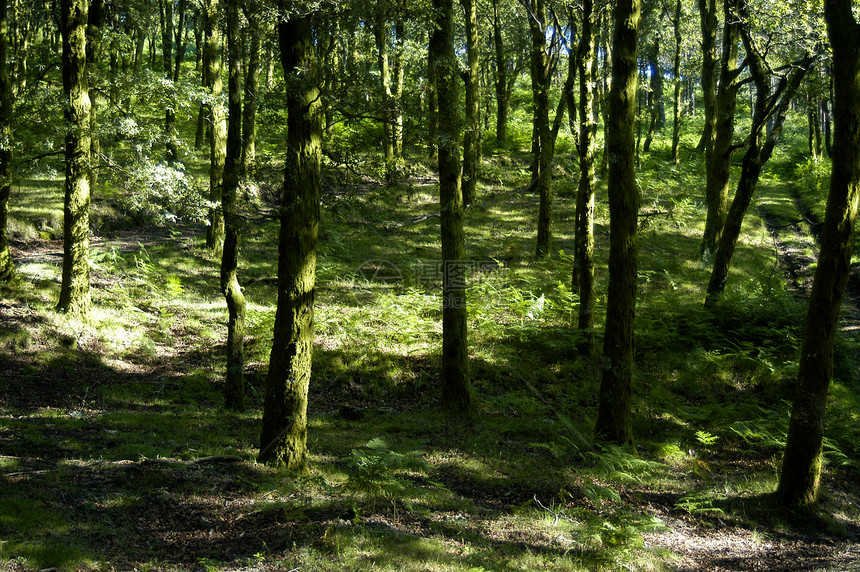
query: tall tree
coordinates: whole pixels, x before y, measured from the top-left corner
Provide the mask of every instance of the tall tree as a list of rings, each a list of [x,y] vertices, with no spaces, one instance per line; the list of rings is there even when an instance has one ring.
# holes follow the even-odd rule
[[[470,382],[467,337],[467,315],[464,252],[463,207],[459,142],[460,119],[458,109],[458,64],[454,51],[453,20],[453,0],[433,0],[435,28],[430,37],[429,62],[436,85],[438,101],[438,158],[440,189],[440,205],[443,272],[443,319],[442,386],[441,402],[443,409],[452,414],[470,416],[474,413],[475,404]]]
[[[706,305],[713,305],[724,290],[732,257],[739,237],[743,220],[748,209],[762,170],[769,159],[780,138],[785,120],[791,104],[802,80],[812,63],[814,57],[807,53],[799,60],[788,65],[784,72],[775,72],[767,62],[763,53],[757,45],[751,28],[746,4],[742,0],[738,13],[741,20],[741,31],[749,69],[756,88],[756,93],[751,128],[736,190],[719,239],[712,272],[707,289]]]
[[[716,111],[717,73],[717,44],[716,40],[718,27],[717,10],[717,0],[698,0],[698,4],[700,20],[702,56],[702,63],[701,82],[705,120],[702,135],[697,149],[706,151],[706,162],[712,140]]]
[[[91,0],[88,12],[87,23],[87,54],[88,82],[95,82],[98,78],[98,60],[100,56],[102,41],[102,28],[104,21],[105,5],[104,0]],[[99,162],[100,148],[100,141],[95,129],[91,128],[90,139],[90,155],[95,164],[90,167],[90,188],[95,190],[99,173],[97,167]],[[97,125],[98,105],[99,97],[95,95],[91,98],[90,121],[93,127]],[[95,93],[99,93],[96,88]]]
[[[594,73],[595,45],[594,24],[595,16],[593,0],[582,0],[582,21],[579,44],[575,55],[579,78],[579,141],[578,147],[580,170],[576,207],[575,242],[575,267],[573,280],[579,295],[580,302],[578,318],[578,327],[585,338],[582,347],[587,354],[593,352],[593,337],[591,330],[594,325],[594,217],[595,195],[594,189],[595,173],[595,141],[597,128],[594,106]],[[569,115],[574,115],[572,106]]]
[[[549,119],[550,60],[546,50],[547,39],[546,8],[544,0],[529,0],[528,9],[528,18],[531,41],[531,74],[533,98],[533,111],[534,123],[532,148],[534,152],[533,175],[539,197],[539,207],[537,227],[536,256],[540,258],[549,255],[551,250],[552,222],[552,181],[551,164],[553,152]]]
[[[786,504],[803,506],[816,504],[818,498],[822,458],[823,433],[828,390],[833,371],[833,344],[842,297],[848,281],[853,243],[853,229],[860,200],[860,28],[853,12],[851,0],[824,0],[824,7],[828,33],[833,52],[832,60],[834,132],[831,179],[819,256],[808,308],[801,352],[797,390],[792,410],[777,496]]]
[[[278,271],[278,297],[272,349],[266,382],[261,442],[260,461],[304,471],[307,465],[307,401],[311,370],[313,345],[316,248],[320,215],[320,167],[322,128],[319,77],[314,50],[315,38],[310,16],[294,15],[278,25],[278,37],[286,84],[288,117],[285,177],[280,212]]]
[[[673,129],[671,155],[671,159],[674,164],[680,164],[680,134],[682,107],[681,106],[681,60],[682,44],[681,21],[683,12],[682,0],[676,0],[672,20],[675,43],[672,72],[674,88],[673,101]]]
[[[723,44],[720,62],[719,81],[714,107],[714,121],[706,149],[706,220],[700,252],[703,258],[709,259],[716,249],[725,222],[728,199],[731,161],[735,148],[733,141],[737,92],[740,86],[739,79],[741,71],[738,66],[738,49],[740,24],[737,13],[737,0],[724,0],[724,8],[725,22],[723,28]]]
[[[225,225],[225,236],[220,271],[220,286],[228,307],[227,361],[225,387],[225,407],[241,411],[245,408],[243,372],[244,362],[245,298],[238,280],[238,260],[241,219],[239,215],[239,195],[240,177],[243,170],[241,162],[242,153],[241,46],[239,18],[239,0],[226,0],[228,78],[228,122],[222,203]]]
[[[13,156],[11,123],[13,102],[12,91],[7,64],[8,27],[7,16],[7,0],[0,0],[0,283],[8,282],[15,274],[15,268],[13,263],[7,236],[8,202],[10,197],[12,173],[11,165]]]
[[[259,17],[254,10],[245,8],[245,13],[248,23],[247,34],[250,38],[244,84],[242,138],[242,165],[244,169],[252,169],[256,159],[256,116],[258,101],[260,66],[261,37]]]
[[[465,85],[466,124],[463,143],[463,201],[466,206],[470,205],[474,199],[477,184],[478,170],[481,160],[480,75],[480,55],[479,50],[480,42],[478,24],[477,0],[461,0],[465,16],[465,22],[467,57],[468,66],[464,73]]]
[[[90,132],[91,128],[90,113],[91,107],[86,70],[86,35],[88,15],[88,0],[61,0],[61,24],[63,48],[63,83],[66,99],[64,112],[67,128],[65,147],[64,219],[63,227],[64,247],[61,289],[57,309],[86,319],[90,313],[89,220],[90,190]]]
[[[641,0],[618,0],[615,8],[612,57],[612,78],[609,99],[609,123],[607,127],[609,162],[608,190],[609,194],[610,226],[609,280],[603,353],[604,363],[600,388],[596,432],[602,438],[620,444],[631,443],[633,439],[630,417],[631,413],[631,388],[633,365],[634,320],[637,285],[638,251],[637,221],[640,197],[635,177],[634,146],[635,103],[637,92],[637,45],[641,8]]]
[[[210,180],[209,199],[214,204],[220,204],[223,184],[224,165],[226,152],[226,115],[221,99],[223,88],[223,81],[221,75],[221,45],[218,21],[218,0],[204,0],[202,14],[204,21],[204,63],[211,94],[211,102],[208,106],[210,155]],[[220,252],[223,244],[224,236],[224,220],[221,208],[210,208],[209,224],[207,231],[207,246],[216,252]]]
[[[159,0],[159,7],[162,41],[162,62],[165,79],[169,82],[173,81],[173,52],[172,48],[174,21],[173,0]],[[178,150],[175,139],[175,112],[174,107],[171,103],[165,110],[165,124],[166,158],[168,164],[173,164],[178,157]]]

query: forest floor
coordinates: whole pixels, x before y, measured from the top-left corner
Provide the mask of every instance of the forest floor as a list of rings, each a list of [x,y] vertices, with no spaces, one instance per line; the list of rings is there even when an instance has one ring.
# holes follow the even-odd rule
[[[661,306],[642,308],[641,383],[638,453],[593,449],[581,435],[590,429],[595,381],[582,361],[570,361],[564,286],[542,287],[565,279],[569,269],[531,262],[515,208],[533,209],[534,200],[502,186],[491,188],[471,218],[509,216],[510,229],[499,223],[478,238],[473,259],[501,261],[513,270],[488,276],[475,291],[506,299],[500,310],[476,300],[473,369],[483,403],[479,420],[468,426],[448,425],[435,411],[437,356],[426,348],[438,336],[436,298],[419,293],[414,283],[392,287],[387,279],[346,276],[348,268],[365,270],[383,259],[406,275],[409,262],[432,254],[433,218],[417,220],[414,213],[433,212],[433,197],[425,194],[425,179],[403,190],[327,199],[328,230],[322,235],[316,376],[310,407],[311,474],[302,478],[254,463],[263,378],[272,313],[271,255],[246,256],[249,300],[248,414],[228,412],[219,407],[224,328],[214,262],[201,246],[197,229],[119,231],[93,241],[96,326],[83,326],[51,312],[61,257],[61,241],[15,241],[13,255],[31,292],[0,297],[0,494],[1,569],[126,570],[534,570],[852,570],[860,564],[860,526],[850,433],[839,434],[829,451],[851,458],[841,466],[829,461],[820,513],[789,514],[769,503],[788,393],[778,382],[792,370],[767,373],[796,350],[770,347],[776,338],[797,335],[776,316],[751,334],[730,315],[716,322],[695,313],[688,325]],[[766,222],[737,264],[764,268],[757,279],[768,293],[783,271],[792,297],[804,297],[812,279],[814,241],[785,204],[785,187],[765,194],[759,213]],[[673,204],[671,216],[644,231],[643,301],[659,292],[693,291],[682,279],[686,261],[670,266],[676,248],[689,248],[684,226],[695,206],[661,198],[654,205]],[[710,323],[755,341],[717,351],[709,338],[672,356],[648,353]],[[854,348],[860,303],[854,290],[842,324],[846,347]],[[836,408],[837,427],[856,423],[851,390],[837,390],[849,405]],[[770,236],[780,261],[770,268],[755,256]],[[247,247],[271,253],[271,228]],[[361,228],[371,237],[355,245],[347,229]],[[411,245],[398,252],[376,250],[387,242]],[[569,216],[571,201],[561,196],[558,217]],[[559,232],[558,244],[570,250],[570,236]],[[574,391],[557,380],[568,378],[582,386]],[[660,383],[673,386],[671,398],[658,391]]]

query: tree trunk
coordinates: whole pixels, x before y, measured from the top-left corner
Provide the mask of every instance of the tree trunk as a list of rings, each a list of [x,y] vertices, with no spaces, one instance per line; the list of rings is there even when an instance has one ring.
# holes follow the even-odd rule
[[[86,36],[88,6],[86,0],[62,0],[61,9],[63,48],[63,83],[67,101],[64,114],[68,129],[65,139],[64,242],[63,266],[61,288],[57,309],[86,319],[90,313],[89,251],[90,157],[90,114],[91,106],[86,71]]]
[[[389,62],[388,27],[384,14],[378,14],[374,23],[373,30],[377,51],[377,55],[380,77],[380,82],[384,111],[384,137],[383,142],[385,162],[385,176],[386,182],[392,183],[396,177],[396,168],[394,127],[396,112],[391,82],[391,72]]]
[[[673,109],[673,130],[671,154],[671,160],[676,165],[680,164],[680,138],[681,116],[682,111],[681,102],[681,44],[682,40],[681,29],[682,5],[681,0],[676,0],[675,11],[673,22],[674,35],[675,41],[675,49],[673,61],[673,82],[674,86]]]
[[[443,281],[443,330],[441,406],[450,414],[472,417],[475,405],[469,377],[469,363],[467,339],[466,268],[464,256],[463,206],[459,142],[460,132],[457,61],[454,53],[453,20],[453,0],[432,0],[436,25],[430,41],[429,58],[438,96],[438,143]]]
[[[98,81],[98,60],[100,56],[102,39],[101,35],[105,8],[103,0],[91,0],[88,12],[87,37],[87,64],[90,81]],[[94,95],[91,100],[90,120],[91,124],[90,139],[90,155],[92,163],[90,170],[90,189],[95,189],[98,181],[98,169],[100,153],[100,141],[96,131],[98,110],[98,89],[93,89]]]
[[[272,349],[266,385],[259,461],[303,472],[307,471],[307,404],[313,349],[316,247],[320,214],[320,167],[322,127],[319,78],[314,51],[314,34],[309,17],[296,17],[278,25],[280,48],[285,77],[290,78],[286,85],[288,118],[285,178],[280,216],[278,271],[278,297]]]
[[[842,297],[848,281],[853,243],[852,237],[860,196],[860,27],[854,17],[851,0],[824,0],[825,17],[833,53],[834,117],[834,138],[831,180],[819,255],[807,315],[801,352],[797,390],[792,410],[777,496],[787,505],[798,506],[813,505],[817,502],[822,461],[822,444],[828,390],[833,371],[833,345]]]
[[[495,53],[495,72],[494,81],[496,96],[496,137],[498,146],[504,146],[507,142],[507,122],[509,110],[507,64],[501,28],[501,19],[499,7],[499,0],[493,0],[493,38]]]
[[[719,85],[715,102],[715,116],[712,135],[706,155],[706,202],[707,210],[705,227],[700,252],[703,259],[709,259],[716,249],[725,222],[728,199],[730,170],[733,151],[734,122],[738,84],[738,58],[739,24],[734,13],[737,0],[724,0],[725,23],[723,30],[723,51],[721,56]]]
[[[220,101],[223,89],[223,83],[221,75],[221,49],[218,22],[218,0],[207,0],[203,5],[203,14],[205,29],[205,54],[204,59],[213,101],[208,110],[208,115],[211,120],[209,141],[210,145],[210,181],[209,200],[214,204],[221,204],[224,166],[226,151],[226,116],[224,108]],[[221,209],[211,207],[209,215],[209,225],[207,229],[206,243],[216,254],[220,254],[224,239],[224,221]]]
[[[12,86],[10,82],[7,65],[7,43],[8,33],[7,10],[7,0],[0,0],[0,284],[10,282],[16,273],[10,250],[7,233],[8,213],[8,202],[10,197],[12,177],[12,163],[13,153],[11,124],[12,114]]]
[[[248,33],[250,37],[249,53],[244,85],[244,108],[242,130],[242,169],[247,170],[253,169],[256,156],[256,115],[258,99],[260,68],[260,56],[261,44],[259,26],[259,22],[253,10],[246,10],[246,15],[248,19]]]
[[[159,1],[162,42],[162,62],[165,79],[170,83],[173,79],[173,52],[172,48],[173,36],[173,0],[163,0]],[[167,162],[170,166],[176,161],[178,154],[178,148],[176,144],[175,111],[175,102],[165,109],[165,140],[166,152],[165,157]]]
[[[748,27],[742,27],[741,31],[750,68],[756,87],[756,96],[748,147],[743,159],[741,174],[725,225],[720,237],[706,296],[706,306],[712,306],[724,290],[732,257],[740,234],[742,222],[750,204],[761,173],[781,135],[785,119],[793,98],[812,61],[811,55],[793,64],[788,76],[781,79],[774,90],[772,73],[754,43]],[[771,127],[765,136],[766,127],[770,123]]]
[[[544,0],[531,0],[531,9],[528,17],[531,39],[531,70],[534,112],[534,124],[533,147],[535,153],[533,178],[536,182],[536,189],[539,195],[539,209],[537,225],[536,256],[540,258],[549,256],[551,249],[552,221],[552,182],[551,163],[553,150],[550,138],[549,109],[549,91],[550,83],[548,59],[545,47],[546,41],[546,9]]]
[[[469,206],[473,201],[475,196],[480,158],[480,134],[481,130],[480,111],[480,56],[479,51],[480,41],[478,28],[477,5],[477,0],[461,0],[465,15],[465,26],[468,68],[464,75],[465,79],[465,96],[466,120],[463,144],[463,182],[462,189],[464,205]]]
[[[578,319],[578,327],[583,337],[581,347],[582,353],[591,354],[594,350],[594,342],[592,330],[594,326],[594,218],[595,196],[594,190],[595,172],[595,141],[597,128],[594,110],[594,82],[593,63],[595,58],[594,25],[594,9],[593,0],[583,0],[582,9],[582,26],[579,45],[576,54],[576,63],[579,75],[579,151],[580,173],[576,206],[575,241],[575,274],[573,280],[579,295],[580,301]],[[568,112],[573,116],[573,106]]]
[[[602,438],[618,444],[633,443],[631,423],[631,388],[633,364],[634,321],[637,285],[638,249],[637,219],[640,199],[635,177],[634,158],[634,116],[637,87],[637,43],[641,9],[641,0],[618,0],[615,10],[611,88],[609,98],[609,124],[607,128],[609,159],[609,174],[608,183],[610,218],[609,280],[604,345],[604,364],[599,396],[599,406],[595,433]]]
[[[706,152],[706,161],[711,148],[716,114],[717,70],[716,39],[718,23],[717,16],[716,0],[698,0],[702,41],[702,71],[701,80],[705,118],[702,136],[697,146],[697,150]]]
[[[241,411],[245,409],[243,372],[244,363],[245,298],[238,280],[238,261],[241,219],[239,215],[239,192],[242,146],[241,57],[238,0],[229,0],[226,5],[228,65],[229,69],[228,92],[228,124],[222,202],[225,224],[225,236],[220,271],[220,286],[228,307],[227,362],[225,384],[225,408]]]
[[[659,34],[655,34],[653,43],[649,56],[648,67],[650,71],[649,89],[647,98],[649,115],[649,124],[647,134],[643,146],[643,151],[648,153],[652,144],[655,132],[660,122],[662,106],[663,90],[663,71],[660,66],[659,56],[660,54],[660,38]]]

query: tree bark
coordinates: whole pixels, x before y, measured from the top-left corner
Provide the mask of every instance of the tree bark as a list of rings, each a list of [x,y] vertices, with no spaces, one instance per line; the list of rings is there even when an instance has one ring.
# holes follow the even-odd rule
[[[633,365],[634,320],[637,284],[638,252],[637,220],[640,198],[635,176],[634,155],[634,115],[637,90],[637,45],[641,8],[641,0],[618,0],[614,15],[615,20],[612,56],[612,79],[609,100],[609,122],[607,129],[609,160],[609,173],[608,184],[610,215],[609,281],[604,346],[604,365],[600,388],[596,432],[599,437],[618,444],[633,443],[631,423],[631,389]]]
[[[673,21],[673,25],[675,44],[675,48],[673,60],[673,82],[674,86],[673,107],[673,129],[671,155],[672,162],[676,165],[680,164],[680,133],[682,109],[681,104],[681,48],[682,36],[681,32],[682,0],[676,0],[675,11]]]
[[[253,10],[246,10],[246,16],[248,20],[248,34],[250,38],[250,44],[244,86],[244,105],[242,131],[242,169],[247,170],[253,169],[256,158],[256,114],[258,102],[260,67],[260,57],[261,43],[259,25],[259,21]]]
[[[734,122],[739,71],[737,63],[738,57],[739,27],[736,11],[737,0],[724,0],[725,23],[723,30],[723,51],[721,56],[719,85],[715,102],[715,116],[711,139],[709,141],[706,154],[706,220],[700,252],[703,259],[709,259],[716,249],[725,223],[728,198],[730,171],[733,150]]]
[[[173,0],[159,0],[162,43],[162,62],[165,79],[169,82],[173,82],[173,52],[172,48],[174,24]],[[178,148],[175,140],[176,136],[174,102],[165,109],[165,142],[166,152],[165,157],[167,162],[170,166],[176,161],[178,154]]]
[[[388,183],[393,182],[396,177],[396,167],[394,129],[396,110],[394,104],[394,98],[391,81],[391,72],[389,60],[388,27],[385,14],[381,12],[375,16],[373,28],[374,37],[377,49],[377,57],[380,76],[380,85],[385,116],[383,121],[384,133],[383,143],[385,162],[385,178]]]
[[[459,82],[458,66],[454,50],[453,23],[453,0],[433,0],[436,27],[431,35],[429,57],[438,96],[438,142],[441,230],[443,273],[443,330],[441,403],[443,410],[453,415],[470,417],[474,414],[475,404],[469,377],[469,363],[467,335],[466,280],[464,254],[463,207],[459,142],[458,81]]]
[[[245,409],[243,372],[244,364],[245,298],[238,280],[238,261],[241,221],[239,199],[239,188],[242,169],[241,159],[242,151],[241,49],[238,0],[229,0],[226,5],[228,63],[229,69],[228,92],[228,122],[222,203],[225,225],[225,236],[220,271],[220,286],[228,307],[227,362],[225,384],[225,408],[241,411]]]
[[[501,26],[501,17],[499,7],[499,0],[493,0],[493,38],[495,54],[495,68],[494,83],[496,95],[496,137],[498,146],[504,146],[507,142],[507,122],[509,109],[507,64]]]
[[[551,164],[553,151],[551,142],[549,118],[549,91],[550,83],[548,59],[545,47],[546,41],[546,9],[544,0],[532,0],[528,17],[531,40],[531,71],[534,113],[533,149],[535,154],[533,175],[539,197],[539,208],[537,226],[536,256],[540,258],[549,256],[551,249],[552,225],[552,181]]]
[[[64,247],[61,289],[57,310],[88,319],[91,305],[89,275],[89,216],[90,194],[90,112],[91,108],[86,71],[86,34],[88,5],[86,0],[62,0],[61,5],[63,48],[63,84],[67,100],[64,113],[68,128],[65,141],[64,229]]]
[[[753,42],[753,37],[748,27],[743,27],[741,31],[749,65],[756,87],[756,97],[748,146],[743,158],[741,174],[719,242],[707,291],[706,306],[713,306],[724,291],[731,261],[740,233],[743,220],[750,204],[762,170],[769,159],[780,138],[787,112],[801,82],[812,62],[812,57],[808,55],[802,60],[794,63],[786,76],[781,78],[774,90],[774,77],[761,54]],[[771,127],[765,134],[769,122]]]
[[[280,218],[278,269],[278,297],[272,350],[266,384],[259,461],[303,472],[307,470],[307,404],[313,349],[316,248],[320,215],[320,167],[322,128],[322,107],[320,101],[319,75],[314,52],[314,35],[309,16],[298,16],[278,25],[279,42],[285,77],[290,78],[287,84],[288,124],[285,177]]]
[[[848,281],[853,243],[853,228],[860,198],[860,27],[854,17],[851,0],[825,0],[824,4],[828,33],[833,51],[834,121],[834,138],[831,180],[819,255],[807,315],[801,352],[797,390],[791,416],[777,494],[783,503],[792,506],[813,506],[818,499],[822,458],[822,444],[828,390],[833,371],[833,345],[842,297]]]
[[[594,110],[594,79],[593,64],[595,57],[594,18],[594,7],[593,0],[583,0],[582,9],[582,24],[579,44],[576,54],[576,61],[579,77],[579,152],[580,171],[576,207],[575,240],[575,268],[574,283],[579,294],[580,303],[578,317],[578,327],[583,337],[583,342],[580,347],[581,353],[591,354],[594,350],[594,337],[592,331],[594,324],[594,220],[595,195],[594,191],[595,171],[595,141],[597,128]],[[569,111],[573,116],[573,107]]]
[[[706,158],[711,149],[716,112],[717,72],[716,38],[718,26],[716,0],[698,0],[702,41],[702,68],[701,81],[703,96],[703,103],[705,118],[703,131],[696,150],[706,151]]]
[[[464,75],[465,79],[465,93],[466,123],[463,144],[463,181],[462,190],[464,206],[469,206],[473,201],[475,196],[480,159],[480,143],[481,131],[480,108],[480,55],[479,50],[480,42],[478,26],[477,5],[477,0],[461,0],[465,15],[465,26],[468,68]]]
[[[7,64],[7,44],[8,32],[7,9],[7,0],[0,0],[0,283],[5,283],[11,281],[16,273],[11,254],[7,235],[8,213],[8,202],[10,197],[12,177],[12,163],[13,153],[11,124],[13,99]]]
[[[218,0],[206,0],[203,5],[203,14],[205,29],[204,61],[207,68],[206,72],[211,88],[212,103],[208,109],[208,116],[211,120],[209,140],[210,146],[210,181],[209,200],[214,204],[220,204],[222,194],[224,166],[226,151],[226,116],[223,104],[219,102],[223,91],[223,82],[221,77],[220,36],[218,25]],[[220,208],[210,208],[209,225],[207,229],[206,245],[216,253],[220,255],[224,239],[224,218]]]

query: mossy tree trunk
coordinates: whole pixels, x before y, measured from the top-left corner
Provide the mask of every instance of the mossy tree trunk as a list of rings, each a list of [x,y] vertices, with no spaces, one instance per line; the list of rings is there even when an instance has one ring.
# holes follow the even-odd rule
[[[227,36],[227,53],[229,70],[228,91],[228,125],[222,202],[225,224],[225,236],[220,271],[220,285],[228,307],[227,361],[225,387],[225,406],[230,409],[243,410],[245,406],[243,373],[244,365],[245,298],[238,280],[238,260],[241,223],[239,199],[242,148],[241,49],[238,0],[229,0],[226,4]]]
[[[609,282],[603,356],[603,370],[600,388],[596,432],[599,437],[618,444],[632,443],[631,412],[631,388],[633,368],[634,321],[637,287],[638,251],[637,221],[640,199],[635,177],[634,134],[638,71],[637,66],[637,45],[641,8],[641,0],[618,0],[614,14],[614,24],[612,58],[612,78],[609,99],[609,122],[607,129],[609,160],[608,186],[610,215]]]
[[[245,14],[248,21],[247,34],[249,38],[249,48],[244,85],[242,136],[242,167],[246,170],[253,169],[256,158],[256,116],[258,101],[260,70],[260,60],[261,42],[259,26],[259,20],[253,9],[246,9]]]
[[[828,390],[833,371],[833,345],[841,302],[849,278],[853,241],[853,229],[860,200],[860,26],[854,17],[851,0],[825,0],[825,18],[833,51],[834,121],[832,171],[819,257],[809,304],[801,352],[797,389],[793,406],[777,495],[786,505],[807,506],[817,503],[822,462],[822,444]]]
[[[597,129],[594,106],[594,76],[593,65],[595,56],[594,20],[595,16],[593,0],[583,0],[580,39],[576,54],[576,61],[579,77],[579,144],[578,148],[580,169],[576,206],[575,239],[575,270],[573,280],[580,299],[578,318],[578,328],[584,337],[581,347],[584,353],[591,354],[594,346],[592,330],[594,326],[594,271],[595,141]],[[571,105],[569,113],[573,116],[573,109]]]
[[[12,95],[12,87],[8,73],[7,60],[8,32],[7,9],[7,0],[0,0],[0,283],[9,282],[15,275],[15,269],[12,259],[7,235],[8,213],[8,202],[10,197],[12,177],[12,160],[13,154],[11,125],[13,100]]]
[[[396,167],[394,127],[396,119],[396,111],[392,87],[391,68],[389,58],[389,31],[386,13],[381,9],[375,16],[373,27],[373,31],[377,52],[377,61],[379,69],[381,91],[385,117],[383,122],[384,134],[383,142],[385,162],[385,178],[387,182],[393,182],[396,177]]]
[[[172,47],[173,39],[174,21],[173,0],[159,0],[159,11],[162,41],[162,62],[165,79],[169,82],[173,80],[173,51]],[[165,129],[166,161],[172,165],[177,158],[178,150],[175,140],[175,113],[173,105],[169,105],[165,111]]]
[[[87,35],[87,51],[88,85],[92,85],[99,80],[98,62],[101,53],[102,37],[102,28],[104,21],[105,5],[104,0],[91,0],[88,12]],[[90,135],[90,155],[92,163],[90,170],[90,188],[95,190],[98,180],[98,168],[100,153],[100,140],[96,133],[99,97],[95,95],[91,98],[90,121],[91,126]],[[93,89],[94,94],[98,94],[98,89]]]
[[[649,87],[647,94],[647,105],[649,116],[648,128],[642,148],[645,153],[650,152],[650,148],[653,141],[656,130],[660,125],[663,112],[663,71],[660,64],[660,45],[661,37],[659,29],[653,33],[653,41],[649,47],[648,53]]]
[[[674,33],[675,45],[672,70],[674,87],[673,104],[673,129],[671,153],[671,160],[676,165],[680,164],[680,135],[682,108],[681,105],[681,48],[682,36],[681,32],[682,0],[676,0],[674,15],[672,19]]]
[[[278,25],[280,48],[285,77],[290,78],[287,84],[288,123],[285,178],[280,217],[278,272],[278,297],[272,349],[266,383],[262,433],[259,460],[305,472],[307,464],[307,400],[311,371],[313,344],[316,247],[320,214],[320,167],[322,126],[319,80],[314,51],[314,34],[309,17],[298,16]]]
[[[499,0],[493,0],[493,44],[495,53],[494,82],[496,97],[496,139],[499,146],[507,144],[507,125],[509,110],[510,94],[508,76],[508,69],[506,53],[503,39],[501,21],[501,14],[499,6]]]
[[[480,42],[478,26],[477,5],[477,0],[461,0],[465,16],[465,24],[467,55],[467,69],[464,74],[465,82],[465,98],[466,122],[463,143],[463,178],[462,191],[464,205],[468,206],[473,202],[476,190],[478,173],[481,157],[480,143],[481,137],[480,96]]]
[[[716,38],[718,25],[716,0],[698,0],[700,20],[702,56],[702,67],[701,80],[704,114],[704,124],[702,134],[696,149],[706,152],[706,159],[709,152],[714,130],[717,84],[717,45]],[[676,39],[678,32],[676,27]]]
[[[724,0],[725,23],[723,29],[723,50],[720,62],[719,84],[715,101],[714,122],[706,153],[706,220],[700,252],[701,257],[709,260],[715,251],[725,222],[728,198],[731,161],[734,150],[733,141],[737,91],[739,87],[738,79],[740,72],[738,64],[739,23],[737,19],[736,0]]]
[[[86,0],[61,0],[61,21],[63,48],[63,83],[66,96],[65,109],[65,118],[68,128],[65,139],[64,230],[64,247],[61,289],[57,309],[86,319],[90,313],[89,220],[90,192],[90,156],[91,144],[90,101],[87,78],[86,51],[86,39],[88,4]]]
[[[210,85],[212,103],[208,107],[210,153],[210,180],[209,199],[213,204],[220,205],[223,188],[224,167],[226,151],[226,114],[223,105],[220,101],[223,90],[223,81],[221,75],[221,45],[218,20],[219,16],[217,0],[205,0],[203,4],[204,32],[205,36],[204,51],[204,64],[207,68],[206,72]],[[206,245],[216,253],[220,254],[224,239],[224,217],[220,208],[210,208],[209,225],[207,229]]]
[[[441,405],[444,410],[453,415],[473,416],[475,405],[469,375],[469,363],[467,339],[467,319],[464,250],[463,207],[459,142],[460,119],[458,101],[458,66],[454,50],[453,21],[453,0],[433,0],[435,27],[430,40],[429,58],[438,96],[438,144],[443,273],[443,335]]]
[[[789,71],[781,77],[775,77],[756,44],[748,25],[741,30],[749,68],[756,87],[756,94],[751,130],[743,160],[741,173],[714,258],[714,265],[707,289],[706,306],[712,306],[723,293],[733,255],[740,233],[743,220],[750,204],[762,170],[772,154],[775,146],[779,141],[788,111],[801,82],[814,59],[809,55],[789,66]],[[740,11],[742,17],[746,17],[745,11]]]
[[[552,147],[549,116],[550,63],[546,50],[546,8],[544,0],[531,0],[528,18],[531,40],[531,76],[534,111],[533,150],[535,154],[533,166],[533,175],[539,197],[539,208],[537,225],[536,256],[540,258],[549,256],[551,249],[552,225],[552,183],[551,164],[553,151]]]

